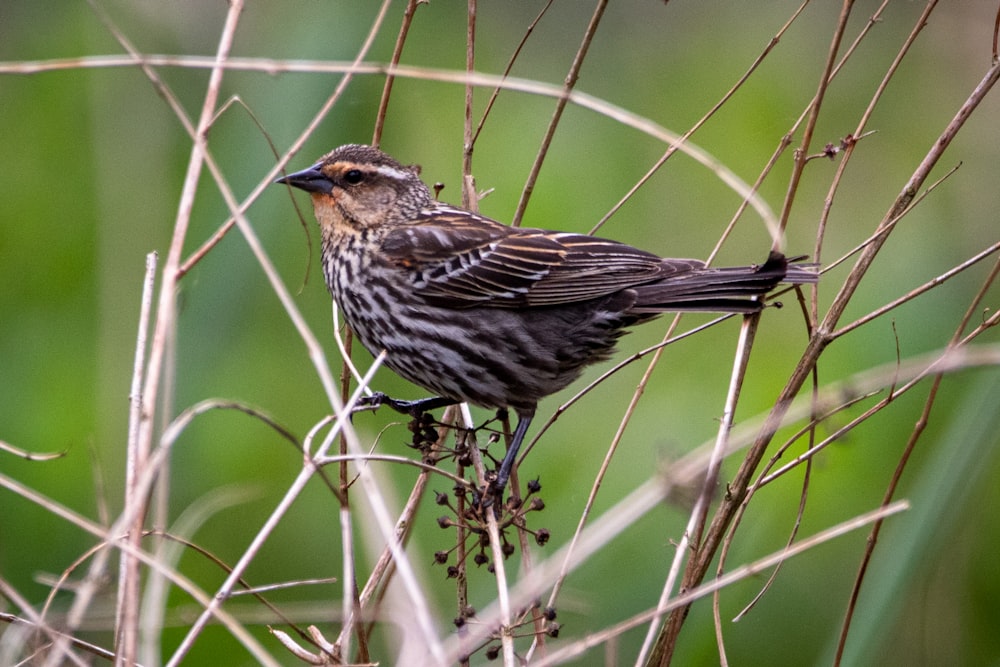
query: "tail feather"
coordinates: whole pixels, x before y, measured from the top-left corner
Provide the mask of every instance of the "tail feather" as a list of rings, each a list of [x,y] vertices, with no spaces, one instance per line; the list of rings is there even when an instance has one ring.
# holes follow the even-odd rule
[[[819,276],[818,272],[819,264],[815,263],[807,263],[803,261],[809,258],[805,255],[801,255],[786,259],[787,268],[785,277],[781,282],[791,284],[814,284],[818,282]]]
[[[776,287],[779,283],[802,284],[818,282],[818,275],[811,265],[788,266],[790,262],[800,262],[804,256],[787,259],[782,253],[772,252],[765,263],[756,266],[725,268],[703,268],[651,283],[632,287],[637,294],[636,303],[629,311],[638,314],[672,311],[689,311],[752,313],[763,309],[763,302],[759,299]]]

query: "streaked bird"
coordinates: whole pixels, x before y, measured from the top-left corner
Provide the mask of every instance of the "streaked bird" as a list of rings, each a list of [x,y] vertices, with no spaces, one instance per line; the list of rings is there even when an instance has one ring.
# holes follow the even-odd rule
[[[420,401],[387,401],[398,410],[414,413],[463,401],[491,409],[513,409],[519,418],[512,440],[489,491],[500,497],[539,401],[572,383],[587,365],[607,359],[627,327],[650,320],[666,311],[758,312],[763,306],[762,297],[781,283],[816,283],[816,272],[790,264],[782,254],[773,251],[762,265],[714,269],[695,259],[670,259],[611,240],[575,233],[511,227],[472,212],[435,201],[419,176],[419,168],[403,165],[371,145],[344,145],[330,152],[312,166],[277,180],[310,193],[322,236],[322,264],[326,285],[358,339],[373,355],[386,351],[385,364],[403,377],[436,395]]]

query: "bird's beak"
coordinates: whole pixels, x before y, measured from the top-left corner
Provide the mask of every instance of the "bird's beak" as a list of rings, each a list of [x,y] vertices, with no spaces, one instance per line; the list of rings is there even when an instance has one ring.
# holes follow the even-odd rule
[[[301,189],[308,192],[314,192],[330,194],[333,188],[333,183],[320,169],[321,164],[318,163],[310,168],[290,174],[276,180],[275,183],[284,183]]]

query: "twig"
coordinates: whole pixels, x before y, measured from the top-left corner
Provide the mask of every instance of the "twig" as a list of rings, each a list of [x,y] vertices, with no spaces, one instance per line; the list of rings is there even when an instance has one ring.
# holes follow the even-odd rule
[[[537,663],[537,667],[563,664],[592,647],[607,642],[609,637],[618,636],[635,627],[647,623],[664,612],[685,608],[695,601],[742,580],[752,577],[773,567],[777,564],[874,522],[908,510],[911,505],[906,501],[899,501],[886,507],[881,507],[831,527],[782,550],[772,553],[749,564],[737,568],[723,576],[693,588],[678,596],[670,602],[668,609],[654,608],[613,626],[592,637],[582,638],[553,653]]]
[[[131,523],[132,516],[123,514],[110,529],[100,526],[72,510],[26,486],[0,473],[0,487],[6,488],[93,536],[102,541],[87,554],[96,558],[111,551],[108,546],[112,544],[117,548],[126,550],[145,565],[157,569],[176,586],[204,606],[211,604],[211,597],[187,578],[173,570],[164,567],[153,557],[143,551],[135,551],[126,540],[120,539],[124,527]],[[224,610],[216,609],[215,617],[251,654],[260,664],[277,666],[277,662],[271,657],[237,620]],[[149,466],[140,478],[137,487],[147,494],[156,475],[149,473],[162,464],[169,447],[161,447],[153,452]],[[94,585],[85,579],[77,589]],[[108,539],[116,534],[119,539]]]
[[[936,287],[988,257],[1000,251],[1000,242],[997,242],[938,276],[898,298],[882,306],[850,323],[839,328],[830,335],[834,338],[838,338],[908,302]]]
[[[657,172],[676,151],[680,148],[724,106],[749,79],[759,66],[777,45],[784,34],[801,14],[810,0],[805,0],[771,39],[764,49],[745,72],[717,102],[674,143],[670,144],[665,152],[629,190],[591,229],[589,233],[594,234]],[[709,257],[709,261],[713,258],[739,217],[745,209],[750,199],[745,197],[732,221],[721,236],[716,248]],[[773,237],[777,238],[777,224],[766,218],[764,218]],[[760,180],[752,187],[752,192],[756,193]]]
[[[526,29],[520,41],[508,61],[501,76],[501,81],[508,76],[514,64],[535,28],[552,5],[555,0],[548,0]],[[496,85],[493,89],[479,122],[471,138],[470,144],[474,146],[481,132],[497,98],[503,87],[502,85]]]
[[[570,93],[576,85],[582,65],[599,23],[607,5],[607,0],[598,0],[590,21],[566,78],[564,82],[564,91],[557,99],[556,105],[546,131],[540,143],[538,152],[533,163],[511,222],[511,226],[518,227],[521,222],[545,157],[566,106],[570,99]]]
[[[734,357],[734,362],[722,417],[715,443],[710,455],[698,497],[692,509],[684,532],[676,548],[657,606],[663,610],[668,604],[683,563],[691,547],[696,551],[700,545],[707,515],[718,484],[719,472],[727,450],[736,407],[745,375],[751,349],[759,321],[759,313],[744,317]],[[645,662],[654,648],[660,615],[649,627],[636,663]]]
[[[15,629],[21,629],[37,631],[42,630],[51,637],[60,638],[72,647],[80,649],[95,656],[112,662],[116,657],[115,653],[99,646],[82,640],[70,634],[62,633],[47,626],[41,627],[37,623],[6,612],[0,612],[0,621],[9,625]],[[67,653],[65,657],[78,665],[89,664],[73,653]],[[0,590],[6,596],[9,590]],[[135,667],[142,667],[137,663]]]
[[[0,451],[8,453],[28,461],[49,461],[63,458],[67,452],[49,452],[43,453],[33,452],[10,444],[4,441],[0,441]]]
[[[629,365],[652,354],[655,356],[668,346],[694,335],[733,317],[733,315],[724,315],[676,335],[672,335],[677,322],[671,322],[663,338],[659,343],[629,355],[599,376],[558,407],[551,417],[545,422],[525,449],[519,461],[523,461],[544,433],[572,406],[602,383]],[[633,411],[636,406],[632,405],[643,392],[654,367],[651,361],[633,394],[628,411]],[[608,458],[616,446],[617,434],[609,447]],[[621,424],[628,424],[628,414],[624,414]],[[619,425],[619,430],[624,431],[624,425]]]
[[[393,66],[399,63],[404,45],[410,29],[417,7],[422,4],[420,0],[408,0],[390,61]],[[375,126],[373,132],[372,145],[378,147],[380,143],[389,101],[396,76],[389,74],[386,78],[375,119]],[[387,5],[382,6],[387,10]]]
[[[157,264],[157,253],[151,252],[147,256],[134,358],[133,373],[129,400],[130,404],[125,487],[125,504],[143,505],[148,499],[135,495],[135,487],[139,471],[145,468],[150,452],[140,447],[138,435],[144,405],[142,391],[143,374]],[[116,607],[115,632],[119,655],[117,660],[130,664],[136,662],[139,609],[139,587],[140,579],[139,562],[123,551],[120,555],[118,599]],[[137,510],[128,537],[129,542],[137,551],[141,546],[144,516],[145,511]]]
[[[566,97],[569,102],[668,144],[677,144],[679,150],[707,168],[742,198],[747,199],[758,214],[768,223],[777,218],[764,200],[746,183],[731,170],[704,150],[688,142],[680,143],[680,137],[652,120],[600,98],[576,90],[568,92],[562,87],[536,81],[477,73],[470,75],[465,72],[421,67],[384,65],[361,62],[280,61],[250,58],[230,58],[226,69],[246,71],[339,73],[385,75],[459,84],[470,82],[477,86],[492,87],[559,99]],[[27,73],[74,68],[135,66],[135,61],[117,56],[95,56],[85,59],[54,60],[43,63],[17,63],[10,65],[0,64],[0,73]],[[325,116],[342,90],[339,86],[307,128],[248,198],[250,202],[259,195],[261,189],[276,176]],[[199,68],[209,67],[212,61],[203,57],[186,56],[143,55],[142,63],[148,66],[173,66]]]
[[[887,237],[882,237],[864,250],[824,318],[811,337],[805,352],[777,401],[773,413],[772,422],[763,429],[760,436],[751,448],[731,484],[732,496],[724,499],[711,525],[702,551],[690,561],[684,584],[689,586],[701,581],[721,540],[745,493],[751,477],[764,454],[776,427],[791,400],[798,392],[822,352],[831,341],[830,335],[864,274]],[[916,195],[931,171],[964,123],[1000,77],[1000,63],[992,66],[933,145],[880,223],[880,227],[897,217]],[[684,616],[683,611],[671,615],[670,628],[662,638],[662,651],[653,664],[667,664]]]
[[[290,485],[283,498],[257,533],[213,598],[189,629],[184,638],[167,663],[168,667],[178,665],[190,648],[196,638],[230,593],[251,562],[256,556],[264,542],[268,539],[280,520],[287,512],[314,473],[314,468],[308,460],[294,482]],[[333,428],[317,452],[317,456],[321,456],[332,446],[332,441],[344,426],[345,420],[338,419],[334,424]],[[381,360],[377,359],[370,372],[372,375],[379,365]],[[353,405],[349,405],[344,408],[349,411]],[[354,401],[360,396],[357,392]]]
[[[517,667],[512,632],[512,604],[510,595],[504,555],[501,549],[500,533],[496,514],[488,508],[484,508],[483,513],[486,520],[486,527],[489,538],[497,590],[497,617],[495,621],[484,621],[483,617],[477,614],[480,620],[498,629],[504,660],[504,667]],[[489,488],[479,447],[473,442],[468,450],[474,467],[479,486],[485,490]],[[471,431],[475,425],[467,404],[462,404],[461,408],[464,425],[470,432],[467,437],[475,438]],[[494,502],[500,502],[499,498]]]
[[[476,191],[472,168],[472,156],[474,151],[472,121],[473,100],[474,86],[470,83],[466,83],[464,94],[463,129],[461,201],[463,207],[469,210],[478,211],[478,197]],[[477,5],[476,0],[467,0],[466,55],[466,71],[470,73],[474,72],[475,66],[475,44]]]
[[[900,481],[918,441],[929,423],[931,411],[935,403],[944,374],[940,372],[934,376],[920,416],[915,424],[891,479],[884,493],[882,504],[887,506],[894,497]],[[883,523],[880,519],[872,527],[851,593],[838,641],[834,662],[838,667],[841,663],[846,646],[847,638],[862,585],[873,555]],[[949,349],[964,344],[962,334],[966,326],[978,309],[987,291],[995,282],[1000,274],[1000,261],[998,261],[971,302],[955,331],[949,344]]]
[[[925,26],[926,22],[937,3],[937,0],[931,0],[925,6],[922,14],[915,23],[913,28],[894,58],[869,102],[849,140],[844,142],[844,148],[834,176],[829,187],[816,237],[814,256],[818,262],[821,257],[827,222],[837,192],[844,174],[853,154],[858,141],[864,134],[871,116],[906,55]],[[873,25],[887,4],[886,0],[873,17],[868,22],[866,29]],[[814,313],[815,311],[816,293],[814,289]]]

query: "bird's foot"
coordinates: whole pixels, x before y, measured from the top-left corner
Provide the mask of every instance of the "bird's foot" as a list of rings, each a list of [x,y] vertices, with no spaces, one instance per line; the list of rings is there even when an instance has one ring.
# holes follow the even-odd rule
[[[455,400],[444,397],[430,397],[422,399],[412,400],[395,399],[382,392],[375,392],[371,395],[363,397],[358,401],[354,411],[375,410],[384,405],[402,414],[417,418],[430,410],[455,404]]]
[[[482,513],[485,519],[485,511],[492,510],[497,519],[501,519],[502,511],[504,507],[504,494],[505,488],[497,485],[495,478],[485,484],[485,486],[474,489],[472,497],[472,507]]]

